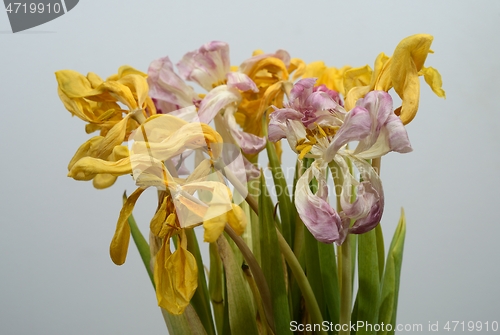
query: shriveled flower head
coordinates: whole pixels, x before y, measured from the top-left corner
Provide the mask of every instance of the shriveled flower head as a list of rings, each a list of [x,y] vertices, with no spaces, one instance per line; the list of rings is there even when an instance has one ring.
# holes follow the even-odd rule
[[[437,96],[445,98],[445,93],[443,89],[441,76],[436,69],[424,66],[428,53],[432,53],[430,47],[434,37],[427,34],[417,34],[404,38],[397,46],[391,58],[384,53],[380,53],[376,59],[373,71],[370,66],[354,67],[347,65],[340,68],[327,67],[323,61],[318,61],[307,64],[302,74],[302,78],[318,78],[316,85],[324,85],[329,89],[337,91],[344,97],[346,110],[351,110],[356,104],[357,100],[364,97],[368,92],[376,90],[388,92],[392,87],[402,100],[402,107],[396,108],[395,113],[400,116],[403,124],[409,123],[416,115],[418,108],[420,92],[420,76],[424,76],[426,82]]]
[[[215,169],[214,162],[224,163],[227,156],[220,135],[208,125],[197,122],[191,123],[171,115],[157,115],[146,120],[131,136],[129,140],[131,166],[134,179],[139,187],[127,200],[122,208],[110,249],[110,254],[113,261],[119,265],[125,262],[130,236],[127,220],[137,200],[146,188],[153,186],[160,192],[160,204],[150,224],[151,238],[150,248],[154,261],[154,277],[159,305],[173,314],[181,314],[187,306],[197,287],[197,266],[193,255],[187,250],[186,230],[203,224],[206,242],[214,242],[220,235],[228,223],[237,233],[242,234],[246,226],[246,217],[243,211],[233,200],[233,195],[224,178],[223,173]],[[184,160],[195,155],[197,166],[184,178],[180,176]],[[241,155],[232,157],[232,168],[244,171],[244,164]],[[174,235],[178,238],[177,248],[172,253],[170,240]],[[239,176],[246,178],[244,173]]]
[[[156,114],[156,109],[148,93],[148,87],[145,74],[128,66],[122,66],[117,73],[104,81],[94,73],[89,73],[86,77],[75,71],[69,70],[63,70],[56,72],[59,96],[67,109],[74,115],[88,123],[85,128],[88,134],[100,129],[100,135],[92,137],[80,147],[68,165],[69,176],[77,180],[92,180],[95,188],[105,188],[111,186],[119,175],[130,173],[130,167],[127,148],[121,145],[133,129],[137,128],[138,124],[134,118],[145,118]]]
[[[314,88],[315,79],[301,79],[292,89],[289,102],[284,108],[275,110],[270,116],[269,139],[275,141],[286,137],[292,149],[298,154],[298,159],[313,157],[314,161],[298,180],[295,193],[295,204],[300,217],[306,226],[317,240],[327,243],[335,242],[341,244],[348,233],[363,233],[372,229],[379,223],[383,212],[384,200],[382,185],[377,173],[366,160],[379,157],[391,151],[404,153],[412,150],[404,127],[401,121],[393,112],[391,97],[384,91],[373,91],[368,93],[365,98],[359,99],[357,104],[349,113],[335,100],[336,94]],[[326,176],[328,167],[334,169],[343,182],[340,195],[342,210],[339,214],[329,203]],[[351,162],[358,170],[362,181],[358,181],[350,171],[349,166]],[[357,141],[359,145],[353,150],[347,149],[347,143]],[[353,187],[357,188],[355,200],[351,202],[351,191]],[[315,191],[311,190],[310,183],[316,179]]]

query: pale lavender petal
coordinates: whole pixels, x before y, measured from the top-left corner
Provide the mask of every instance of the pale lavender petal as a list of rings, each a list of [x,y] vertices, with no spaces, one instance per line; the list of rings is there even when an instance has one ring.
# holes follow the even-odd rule
[[[254,92],[259,92],[259,91],[256,85],[251,78],[246,75],[246,74],[239,72],[230,72],[228,73],[227,74],[227,83],[228,87],[233,87],[237,88],[242,91],[246,91],[251,90]]]
[[[199,99],[197,95],[192,88],[185,83],[173,70],[172,63],[168,57],[164,57],[156,60],[151,63],[148,69],[148,77],[149,93],[151,97],[157,101],[157,105],[161,105],[159,108],[163,114],[169,113],[170,111],[196,104]]]
[[[403,153],[412,151],[411,145],[409,141],[406,129],[399,118],[392,112],[392,99],[386,92],[380,91],[372,91],[365,98],[361,100],[360,105],[368,109],[372,116],[372,130],[370,136],[359,143],[354,152],[358,156],[366,159],[380,157],[391,151]]]
[[[340,108],[340,106],[337,102],[333,100],[329,94],[325,92],[317,91],[318,92],[313,92],[308,96],[306,100],[306,104],[307,106],[311,106],[314,110],[335,110]]]
[[[289,53],[286,50],[280,49],[273,54],[274,58],[275,57],[282,60],[286,67],[288,68],[290,65],[291,57]]]
[[[187,53],[177,65],[178,68],[181,75],[184,79],[196,82],[208,91],[210,91],[213,87],[221,84],[225,82],[227,73],[230,72],[229,47],[227,43],[216,41],[212,41],[204,45],[195,51]]]
[[[246,154],[255,154],[261,151],[265,147],[266,143],[266,139],[262,137],[259,137],[253,134],[244,132],[241,130],[235,119],[234,114],[236,111],[236,107],[233,105],[228,105],[226,109],[224,115],[224,120],[228,129],[236,143],[240,146],[241,150]]]
[[[335,111],[345,112],[342,107],[331,98],[327,93],[318,91],[319,92],[312,92],[306,99],[301,106],[304,116],[302,120],[306,127],[317,124],[323,124],[329,126],[339,126],[342,124],[335,115]]]
[[[362,107],[356,106],[347,114],[343,124],[337,132],[334,138],[326,150],[324,156],[326,161],[331,161],[334,157],[340,148],[349,142],[354,141],[361,141],[370,134],[372,124],[372,120],[369,111]]]
[[[293,87],[290,93],[289,98],[293,105],[295,107],[299,108],[304,106],[308,97],[310,96],[313,91],[314,85],[317,79],[315,78],[306,78],[298,81]]]
[[[177,117],[188,122],[192,123],[196,122],[200,122],[198,114],[195,105],[191,106],[180,109],[173,111],[169,114]]]
[[[321,84],[321,85],[314,87],[313,91],[316,92],[324,92],[330,96],[332,100],[333,100],[338,104],[342,106],[344,106],[343,105],[342,101],[338,92],[333,90],[328,89],[324,84]]]
[[[356,156],[366,159],[371,159],[383,156],[389,152],[392,151],[403,153],[411,152],[412,150],[406,130],[399,117],[392,113],[387,120],[387,122],[381,130],[378,138],[374,145],[373,145],[367,150],[361,152]]]
[[[243,62],[239,67],[241,72],[248,74],[252,69],[255,65],[255,64],[263,59],[271,57],[277,58],[281,60],[282,60],[286,67],[290,66],[290,62],[291,58],[288,52],[284,50],[277,50],[274,54],[270,53],[253,56]]]
[[[393,112],[393,108],[392,99],[390,95],[384,91],[370,91],[363,99],[359,99],[356,106],[364,108],[369,111],[372,121],[371,130],[369,136],[360,141],[354,153],[357,154],[369,149],[374,145],[378,138],[381,130],[384,126],[388,118]]]
[[[360,234],[368,231],[374,228],[380,221],[383,213],[384,205],[384,196],[381,181],[377,173],[369,163],[362,159],[349,155],[350,158],[357,168],[363,181],[357,185],[356,196],[355,202],[351,203],[349,199],[342,197],[341,199],[343,214],[356,222],[353,225],[349,230],[349,233]],[[351,189],[351,184],[348,182],[344,182],[343,189]]]
[[[391,114],[387,120],[385,127],[388,133],[389,143],[390,150],[401,153],[407,153],[412,151],[412,149],[405,126],[403,124],[400,118],[394,114]]]
[[[324,176],[325,168],[323,167],[318,168],[313,165],[301,176],[297,182],[295,193],[295,202],[298,213],[304,224],[315,238],[319,241],[325,243],[329,243],[338,242],[340,237],[340,230],[342,229],[340,216],[330,205],[327,200],[326,196],[328,192]],[[318,181],[318,191],[315,195],[309,188],[309,184],[314,176]]]
[[[207,124],[211,122],[216,115],[230,104],[238,103],[241,99],[241,95],[236,89],[227,87],[226,85],[221,85],[211,90],[205,97],[202,101],[199,109],[198,114],[200,121]]]
[[[275,142],[285,137],[286,137],[287,124],[287,120],[299,120],[303,117],[302,113],[290,108],[285,108],[281,109],[277,109],[270,114],[270,120],[268,128],[268,136],[269,140]]]

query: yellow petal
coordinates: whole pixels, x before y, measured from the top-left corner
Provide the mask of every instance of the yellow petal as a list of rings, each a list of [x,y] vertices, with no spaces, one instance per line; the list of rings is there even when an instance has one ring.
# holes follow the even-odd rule
[[[128,75],[132,74],[141,76],[146,78],[147,76],[148,75],[128,65],[123,65],[118,69],[118,73],[111,76],[106,79],[109,81],[115,81],[120,79]]]
[[[71,160],[68,165],[68,170],[70,171],[77,162],[84,157],[89,157],[87,156],[95,157],[96,155],[97,149],[104,137],[100,136],[96,136],[91,138],[81,145],[77,150],[75,154]]]
[[[215,242],[222,233],[224,229],[225,225],[228,221],[226,213],[224,213],[216,217],[203,221],[204,233],[204,241],[210,243]]]
[[[348,93],[345,99],[344,106],[345,104],[345,109],[349,111],[350,110],[356,105],[356,101],[361,98],[362,98],[370,91],[370,87],[368,86],[361,86],[357,87],[353,87]]]
[[[373,71],[368,64],[362,67],[352,68],[348,70],[344,73],[344,86],[345,92],[350,92],[352,88],[362,86],[367,86],[370,84]]]
[[[89,92],[86,96],[86,98],[94,101],[118,101],[122,103],[128,107],[132,111],[136,110],[138,106],[133,94],[129,87],[116,81],[106,81],[93,90]]]
[[[99,189],[103,189],[107,188],[111,186],[116,182],[118,176],[114,176],[109,174],[98,174],[92,180],[94,188]]]
[[[264,52],[262,49],[257,49],[253,51],[252,56],[257,56],[265,53]]]
[[[343,94],[345,89],[344,88],[344,75],[346,71],[352,68],[351,66],[344,66],[339,69],[332,67],[325,69],[321,75],[315,85],[324,85],[328,88],[336,91]]]
[[[423,67],[420,72],[423,73],[426,82],[431,88],[435,94],[439,97],[445,98],[446,97],[445,92],[442,88],[442,79],[440,74],[435,68],[429,67]]]
[[[139,188],[129,196],[121,209],[116,228],[115,233],[111,242],[110,247],[110,255],[113,262],[117,265],[121,265],[125,262],[130,238],[130,227],[128,223],[128,217],[131,215],[136,202],[139,197],[145,189]]]
[[[115,146],[112,153],[109,157],[109,160],[112,161],[117,161],[121,159],[125,158],[129,156],[129,151],[127,146],[119,145],[120,146]]]
[[[396,48],[392,57],[391,71],[391,75],[393,86],[396,92],[402,98],[402,105],[400,117],[404,125],[408,123],[414,118],[418,109],[420,91],[420,87],[418,73],[422,68],[429,51],[433,39],[432,35],[418,34],[406,38],[401,41]]]
[[[116,176],[127,174],[131,174],[132,170],[129,157],[124,158],[119,160],[115,162],[111,162],[91,157],[83,157],[75,163],[69,171],[68,176],[76,180],[90,180],[94,178],[97,174],[110,174]]]
[[[128,118],[129,120],[129,115],[126,115],[121,121],[114,125],[111,129],[106,135],[99,145],[97,152],[97,157],[102,158],[106,158],[110,155],[113,150],[115,146],[119,146],[124,142],[126,133]]]
[[[164,244],[157,255],[154,272],[154,276],[156,287],[156,292],[159,306],[165,309],[170,313],[176,315],[182,314],[189,303],[196,290],[198,283],[198,270],[194,256],[181,245],[172,255],[166,256],[170,252],[165,249],[170,248],[169,242]]]
[[[176,214],[174,213],[170,213],[166,219],[158,235],[158,237],[163,238],[170,238],[171,235],[172,237],[173,232],[176,228],[175,226],[176,218]]]
[[[103,80],[96,74],[92,72],[89,72],[87,75],[87,79],[91,85],[93,89],[97,87],[103,83]]]
[[[135,74],[130,74],[118,80],[118,82],[128,87],[131,91],[134,97],[138,104],[138,108],[143,108],[148,95],[149,88],[146,79],[142,76]]]
[[[303,78],[319,78],[327,68],[327,67],[323,61],[317,61],[307,64],[303,75]]]
[[[161,230],[164,223],[166,219],[167,214],[166,212],[168,196],[165,196],[160,206],[153,217],[150,223],[150,229],[153,234],[157,236],[159,236]]]
[[[232,204],[232,210],[227,213],[227,217],[229,225],[232,227],[235,232],[239,235],[243,234],[247,225],[247,218],[245,214],[245,213],[241,207],[235,204]]]
[[[285,65],[281,59],[273,57],[266,57],[256,62],[247,74],[252,80],[256,83],[257,87],[266,87],[280,80],[288,80],[288,71]]]
[[[389,91],[392,87],[391,69],[392,59],[383,53],[380,53],[377,57],[375,61],[374,71],[372,79],[371,87],[375,90]]]
[[[75,71],[71,70],[62,70],[55,73],[60,90],[70,98],[77,98],[85,96],[92,91],[92,87],[90,83],[86,77],[79,73]]]
[[[90,134],[96,131],[101,129],[101,125],[97,124],[90,123],[85,126],[85,132],[88,134]]]
[[[65,107],[71,114],[76,116],[84,121],[89,122],[93,122],[97,121],[95,116],[92,110],[92,106],[89,102],[82,98],[71,98],[66,95],[59,86],[58,90],[58,94],[60,99],[63,103]]]
[[[214,144],[222,144],[223,140],[219,133],[206,124],[200,123],[189,123],[179,118],[169,115],[156,115],[147,119],[146,121],[135,134],[133,138],[134,142],[132,149],[132,155],[137,157],[145,155],[164,161],[189,149],[198,149],[210,146],[211,152],[216,159],[220,154],[222,149],[221,145],[211,145]]]
[[[290,61],[290,65],[288,68],[288,73],[292,73],[294,70],[295,72],[292,78],[292,81],[294,81],[301,77],[302,77],[305,72],[306,68],[306,65],[304,61],[298,58],[292,58]]]

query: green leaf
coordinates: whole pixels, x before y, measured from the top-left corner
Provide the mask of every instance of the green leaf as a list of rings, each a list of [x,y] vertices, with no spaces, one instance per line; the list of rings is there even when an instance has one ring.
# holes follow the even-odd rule
[[[196,335],[206,335],[205,329],[194,309],[191,305],[188,305],[183,314],[179,315],[173,315],[169,313],[165,310],[161,309],[163,316],[166,323],[169,334]]]
[[[378,312],[380,289],[379,264],[377,249],[377,239],[375,229],[358,236],[358,274],[359,284],[357,297],[358,303],[358,307],[357,320],[374,326],[378,320]],[[362,335],[375,335],[375,330],[363,328],[357,328],[357,334]]]
[[[323,287],[324,296],[329,317],[325,319],[335,324],[339,324],[340,303],[339,284],[337,269],[335,250],[334,246],[331,244],[318,243],[318,249],[319,263]]]
[[[305,271],[309,282],[311,286],[317,301],[318,306],[324,319],[326,315],[326,310],[325,297],[323,288],[323,284],[321,270],[320,259],[318,248],[319,243],[312,235],[307,228],[304,230],[305,248]]]
[[[323,323],[323,318],[310,284],[298,260],[282,235],[277,231],[278,242],[282,253],[292,272],[294,277],[295,278],[304,298],[305,307],[312,323],[321,324]],[[325,330],[321,329],[316,334],[327,334]]]
[[[291,334],[290,325],[290,317],[287,292],[285,281],[285,268],[279,247],[278,242],[275,223],[274,223],[272,202],[269,196],[263,175],[261,173],[260,184],[259,211],[259,225],[261,228],[261,251],[267,256],[262,258],[262,269],[270,289],[273,313],[275,318],[275,322],[276,334]]]
[[[378,260],[379,268],[379,272],[380,282],[382,279],[385,264],[384,256],[385,258],[385,251],[383,235],[381,224],[378,224],[375,228],[377,246]]]
[[[256,314],[252,299],[252,296],[249,290],[240,264],[237,263],[231,247],[225,237],[222,234],[217,240],[217,244],[220,256],[224,267],[227,290],[227,295],[226,299],[228,308],[229,323],[232,334],[258,334],[256,320]]]
[[[392,325],[392,331],[381,331],[377,334],[383,335],[390,334],[394,334],[394,330],[396,321],[400,278],[406,229],[406,221],[403,208],[402,208],[400,219],[391,243],[388,253],[385,272],[383,277],[382,284],[381,302],[379,312],[379,324],[383,323]]]

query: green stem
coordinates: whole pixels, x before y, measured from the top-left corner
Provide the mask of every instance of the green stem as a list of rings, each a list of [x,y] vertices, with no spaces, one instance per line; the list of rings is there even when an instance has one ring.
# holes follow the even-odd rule
[[[149,245],[140,231],[134,218],[131,214],[128,219],[128,223],[130,227],[131,233],[134,243],[135,243],[148,274],[154,289],[155,289],[154,277],[150,266],[151,258],[150,250]],[[127,197],[124,192],[123,199],[126,202]]]
[[[372,161],[372,166],[378,175],[380,175],[381,161],[381,157],[377,157],[379,158],[373,158]]]
[[[339,322],[341,326],[345,324],[348,325],[351,320],[352,296],[352,286],[351,253],[349,241],[351,240],[347,237],[341,247],[341,279],[340,284],[341,288],[340,297],[341,304],[340,309],[340,317]],[[350,330],[340,330],[339,335],[346,335],[350,334]],[[345,326],[341,328],[344,329]]]
[[[198,287],[194,295],[190,301],[199,317],[206,330],[208,335],[215,335],[215,328],[210,307],[209,294],[203,265],[202,258],[197,239],[193,229],[184,229],[188,243],[188,251],[192,253],[195,257],[199,271],[198,272]]]
[[[307,309],[310,314],[311,318],[311,322],[315,324],[322,324],[323,320],[317,301],[314,295],[313,291],[307,278],[298,260],[284,238],[281,234],[277,228],[276,230],[279,244],[281,251],[285,258],[296,280],[303,295]],[[316,334],[327,334],[325,331],[321,330]]]

